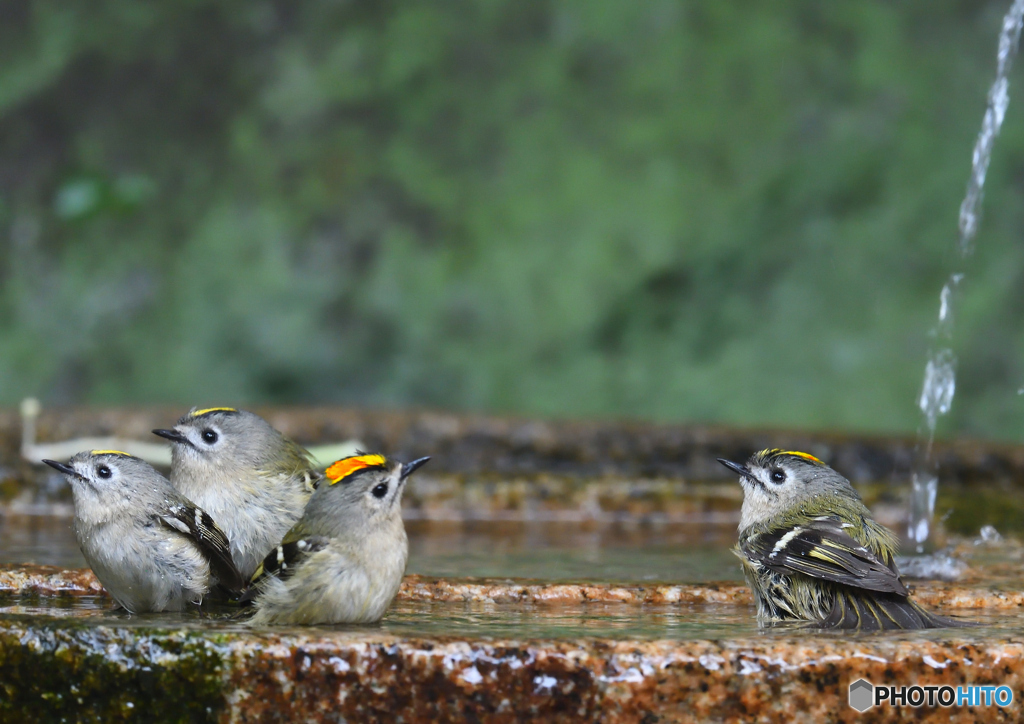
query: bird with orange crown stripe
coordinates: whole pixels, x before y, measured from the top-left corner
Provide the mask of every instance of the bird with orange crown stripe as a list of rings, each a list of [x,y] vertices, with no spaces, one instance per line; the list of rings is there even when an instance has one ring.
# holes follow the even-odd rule
[[[410,475],[430,459],[424,457],[405,464],[377,454],[359,454],[335,462],[325,470],[325,478],[312,495],[301,518],[257,569],[247,599],[252,600],[255,610],[252,625],[340,623],[370,623],[381,619],[399,590],[408,557],[408,542],[401,513],[401,498]]]
[[[893,533],[875,521],[848,480],[813,455],[804,452],[768,449],[757,452],[744,465],[719,458],[719,462],[739,475],[744,495],[736,554],[741,560],[747,581],[753,592],[761,625],[770,625],[788,621],[801,621],[815,627],[866,630],[934,628],[971,625],[966,622],[930,613],[913,600],[896,567],[897,540]]]

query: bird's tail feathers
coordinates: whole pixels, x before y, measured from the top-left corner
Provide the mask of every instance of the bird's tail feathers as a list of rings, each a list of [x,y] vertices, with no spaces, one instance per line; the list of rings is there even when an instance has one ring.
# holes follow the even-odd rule
[[[822,628],[837,629],[854,629],[862,631],[893,630],[908,630],[973,626],[973,622],[943,616],[929,612],[908,597],[891,594],[870,594],[841,589],[836,594],[832,609],[821,625]]]

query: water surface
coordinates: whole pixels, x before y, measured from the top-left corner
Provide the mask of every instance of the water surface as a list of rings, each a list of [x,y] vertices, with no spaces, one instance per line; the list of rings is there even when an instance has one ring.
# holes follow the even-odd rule
[[[932,640],[966,639],[971,641],[1016,639],[1024,628],[1024,614],[1017,612],[997,612],[961,611],[957,613],[983,624],[977,628],[855,634],[848,632],[823,632],[791,624],[762,630],[757,626],[752,607],[718,604],[695,605],[604,603],[566,603],[544,604],[518,603],[396,601],[381,624],[362,626],[274,627],[261,630],[271,632],[334,635],[377,632],[408,638],[450,637],[467,639],[526,640],[595,638],[619,640],[691,640],[763,637],[831,637],[875,639]],[[109,599],[94,597],[46,599],[0,595],[0,620],[44,626],[49,622],[62,626],[69,624],[149,630],[189,629],[216,632],[249,632],[254,631],[232,612],[193,612],[131,615],[113,609]]]
[[[504,577],[548,580],[701,582],[711,580],[741,580],[739,562],[729,551],[735,540],[734,524],[650,525],[584,525],[560,522],[531,523],[503,522],[438,523],[423,521],[407,522],[410,544],[409,573],[443,577]],[[71,518],[52,516],[0,516],[0,563],[35,563],[74,568],[87,567],[71,529]]]

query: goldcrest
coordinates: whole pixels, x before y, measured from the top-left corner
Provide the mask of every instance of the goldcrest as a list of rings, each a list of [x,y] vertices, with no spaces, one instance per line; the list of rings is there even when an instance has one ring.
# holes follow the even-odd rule
[[[188,604],[198,604],[218,582],[231,594],[239,594],[244,582],[232,561],[227,538],[210,516],[172,486],[169,481],[146,462],[122,452],[99,450],[78,453],[66,464],[50,460],[44,462],[64,474],[71,486],[75,506],[74,531],[84,556],[99,580],[118,604],[131,613],[181,610]]]
[[[766,449],[755,454],[743,465],[719,458],[721,463],[739,475],[744,494],[736,553],[742,561],[746,579],[753,592],[760,622],[766,624],[790,620],[805,621],[824,628],[872,630],[938,628],[970,624],[928,612],[915,602],[901,578],[894,559],[898,546],[893,532],[876,522],[848,480],[814,456],[801,452]]]
[[[422,458],[403,465],[375,454],[354,456],[340,460],[327,469],[325,482],[314,492],[301,519],[264,560],[246,597],[254,598],[255,612],[252,625],[294,624],[371,623],[381,619],[399,590],[408,558],[408,542],[401,514],[401,499],[408,477],[430,458]]]
[[[156,429],[153,433],[172,442],[171,484],[216,519],[229,538],[233,562],[247,580],[263,559],[299,519],[309,498],[322,475],[314,466],[307,451],[280,433],[257,414],[232,408],[194,409],[182,417],[172,429]]]

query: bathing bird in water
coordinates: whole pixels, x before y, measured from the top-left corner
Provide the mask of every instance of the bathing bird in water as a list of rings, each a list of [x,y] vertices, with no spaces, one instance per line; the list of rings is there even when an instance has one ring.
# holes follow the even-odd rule
[[[257,569],[244,600],[254,600],[255,612],[251,620],[252,625],[372,623],[381,619],[399,591],[408,556],[408,542],[401,514],[401,498],[410,475],[430,459],[423,458],[404,464],[377,454],[361,454],[339,460],[325,470],[325,480],[312,495],[301,518]]]
[[[240,573],[248,580],[263,559],[280,541],[283,535],[299,520],[308,501],[322,477],[305,449],[284,436],[258,415],[244,410],[218,407],[192,410],[181,418],[172,429],[156,429],[153,433],[172,442],[171,484],[213,517],[223,529],[230,542],[232,558]]]
[[[143,460],[116,449],[78,452],[67,464],[51,460],[42,461],[62,473],[71,485],[75,508],[74,531],[85,558],[104,587],[121,607],[131,613],[179,611],[191,604],[199,604],[208,593],[219,584],[228,595],[239,595],[244,582],[232,560],[227,537],[208,514],[172,487],[168,480]]]
[[[955,627],[971,624],[928,612],[913,600],[893,560],[898,547],[894,533],[875,521],[848,480],[814,456],[801,452],[770,449],[757,452],[743,465],[719,458],[719,462],[738,474],[744,492],[738,544],[734,551],[742,561],[745,575],[754,595],[760,624],[803,620],[823,628],[873,630]]]

